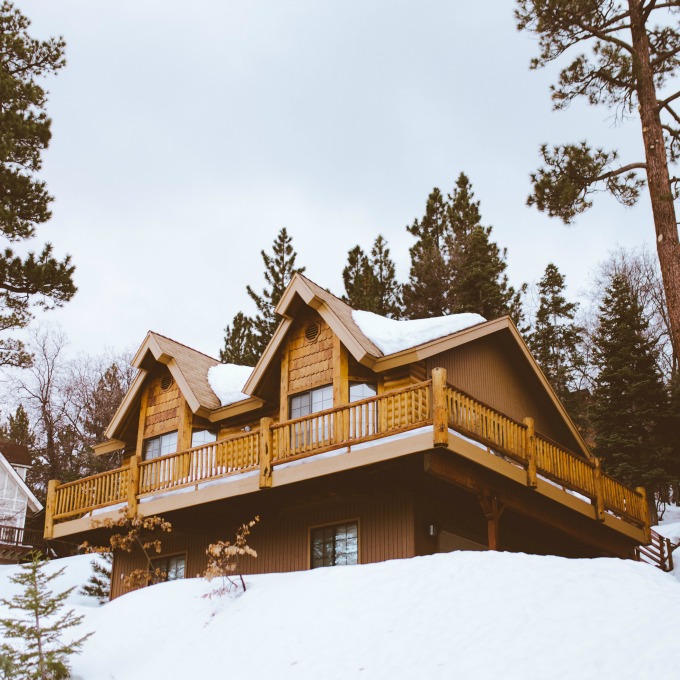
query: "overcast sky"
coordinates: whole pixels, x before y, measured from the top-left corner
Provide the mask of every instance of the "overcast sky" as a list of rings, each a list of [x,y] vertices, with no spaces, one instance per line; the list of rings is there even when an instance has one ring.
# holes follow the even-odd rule
[[[485,223],[493,225],[495,241],[507,250],[511,282],[536,282],[552,260],[566,276],[573,298],[587,286],[590,271],[614,247],[654,246],[648,196],[634,209],[625,209],[605,195],[597,198],[595,208],[569,228],[526,206],[530,172],[538,167],[538,145],[588,140],[597,145],[622,148],[623,163],[641,159],[638,121],[616,126],[608,110],[578,105],[565,112],[552,112],[548,89],[557,71],[529,71],[529,62],[537,48],[533,37],[515,30],[512,1],[479,2],[367,0],[270,0],[177,2],[173,0],[19,0],[16,4],[32,20],[34,36],[64,35],[68,64],[48,85],[53,137],[41,174],[55,198],[52,221],[42,226],[32,248],[49,239],[59,254],[70,253],[76,266],[77,296],[63,309],[39,317],[62,326],[74,351],[95,354],[106,348],[137,348],[150,328],[215,356],[222,344],[224,327],[238,310],[253,311],[244,286],[263,287],[260,249],[268,249],[279,228],[287,226],[309,278],[342,295],[342,272],[348,250],[358,243],[368,250],[378,232],[387,237],[401,281],[407,280],[411,239],[404,226],[423,214],[427,195],[435,185],[448,193],[462,170],[470,177]]]

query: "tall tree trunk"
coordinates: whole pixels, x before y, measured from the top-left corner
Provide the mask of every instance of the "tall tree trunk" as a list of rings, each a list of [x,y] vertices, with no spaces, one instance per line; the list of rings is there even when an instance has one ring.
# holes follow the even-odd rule
[[[643,14],[643,0],[628,0],[630,12],[632,41],[634,50],[633,64],[647,165],[647,178],[657,239],[657,249],[667,302],[674,355],[680,357],[680,248],[675,210],[669,175],[667,158],[650,57],[650,47]]]

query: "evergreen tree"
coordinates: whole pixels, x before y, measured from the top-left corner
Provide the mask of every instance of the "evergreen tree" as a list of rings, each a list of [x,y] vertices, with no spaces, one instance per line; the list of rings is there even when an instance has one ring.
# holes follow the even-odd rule
[[[458,178],[453,193],[449,198],[449,219],[451,226],[448,237],[449,263],[451,271],[448,306],[451,313],[475,312],[490,320],[508,314],[519,326],[522,321],[521,297],[526,285],[518,292],[508,283],[506,258],[507,250],[501,251],[495,242],[490,240],[492,227],[482,227],[479,201],[475,201],[471,183],[465,174],[461,173]]]
[[[2,440],[25,446],[31,451],[34,447],[36,438],[31,429],[29,418],[27,413],[22,404],[19,404],[14,415],[9,414],[7,424],[0,426],[0,440]]]
[[[372,297],[373,291],[373,277],[368,258],[361,246],[357,245],[348,252],[347,264],[342,273],[345,290],[344,301],[356,310],[373,311],[373,301]]]
[[[446,201],[439,189],[435,187],[427,199],[425,214],[421,220],[415,220],[412,225],[406,227],[408,232],[417,238],[416,242],[410,249],[411,264],[408,283],[403,287],[403,299],[405,316],[412,319],[439,316],[449,313],[448,302],[448,295],[450,271],[448,267],[446,246],[448,241],[450,227]]]
[[[401,318],[401,285],[396,281],[395,266],[390,257],[390,251],[383,236],[379,235],[375,240],[369,259],[358,245],[348,252],[348,263],[343,272],[346,295],[343,299],[353,308],[368,311],[392,318]]]
[[[539,283],[539,305],[535,317],[532,331],[528,336],[528,343],[535,358],[558,395],[563,401],[567,401],[573,382],[574,373],[583,363],[578,348],[581,329],[575,324],[574,320],[578,305],[567,301],[564,295],[565,283],[564,277],[553,263],[549,263]]]
[[[96,558],[91,561],[92,572],[86,584],[81,588],[80,593],[86,596],[93,597],[101,604],[107,603],[110,599],[111,581],[113,554],[109,552],[98,553]]]
[[[246,366],[255,366],[259,357],[255,349],[255,344],[253,332],[253,323],[252,319],[246,316],[242,312],[238,312],[234,317],[231,324],[225,328],[224,347],[220,351],[220,360],[224,363],[228,363]]]
[[[257,357],[261,356],[274,333],[279,323],[274,310],[295,273],[304,273],[305,267],[296,267],[295,263],[297,255],[292,245],[292,239],[288,234],[286,229],[282,228],[274,241],[271,255],[261,250],[261,255],[265,268],[264,274],[266,285],[261,294],[257,294],[251,287],[247,285],[247,292],[256,305],[258,312],[253,320],[253,344],[255,353]]]
[[[680,158],[680,116],[676,110],[678,93],[672,85],[679,72],[680,31],[677,20],[678,3],[649,0],[608,1],[584,0],[517,0],[516,18],[519,29],[529,31],[538,37],[539,55],[530,62],[534,70],[565,58],[556,83],[550,89],[555,110],[565,109],[575,100],[582,98],[592,105],[605,105],[623,118],[639,118],[644,155],[621,164],[618,152],[595,148],[585,142],[541,148],[544,164],[532,177],[533,191],[527,202],[567,223],[592,205],[591,195],[604,190],[628,207],[636,202],[647,184],[656,233],[655,238],[664,286],[675,357],[680,356],[680,246],[674,198],[678,196],[677,172],[670,171]]]
[[[492,227],[482,227],[479,201],[475,201],[471,183],[465,174],[461,173],[457,179],[453,192],[445,199],[437,188],[431,193],[426,206],[426,213],[422,220],[416,220],[407,230],[418,239],[410,250],[411,258],[410,279],[403,292],[405,315],[409,318],[423,318],[455,313],[475,312],[490,320],[508,313],[519,326],[522,321],[521,297],[526,286],[517,291],[508,284],[506,254],[491,239]]]
[[[646,336],[647,326],[640,303],[623,277],[614,275],[600,307],[599,321],[594,340],[594,360],[598,373],[595,380],[594,398],[591,410],[592,423],[595,430],[595,449],[606,470],[623,483],[630,486],[645,485],[655,492],[667,484],[666,464],[662,429],[667,410],[667,399],[656,362],[655,349]]]
[[[65,631],[80,624],[84,616],[75,616],[73,610],[62,612],[65,601],[74,588],[55,594],[49,588],[49,584],[64,572],[65,567],[48,576],[42,571],[46,562],[35,552],[31,561],[22,565],[19,573],[9,578],[10,582],[23,587],[23,591],[9,600],[0,599],[1,603],[8,608],[21,612],[20,618],[8,618],[0,619],[5,638],[21,640],[16,647],[6,643],[2,647],[2,652],[15,665],[14,677],[24,680],[57,680],[69,677],[68,659],[72,654],[77,653],[89,634],[67,643],[61,641]]]
[[[44,183],[35,176],[41,167],[41,152],[49,146],[51,121],[45,113],[46,92],[42,86],[44,77],[55,73],[65,65],[63,39],[36,40],[27,33],[31,22],[8,1],[0,4],[0,88],[2,105],[0,111],[0,187],[0,233],[9,242],[20,242],[33,238],[37,226],[50,219],[49,205],[52,199]],[[72,298],[76,290],[72,280],[74,269],[68,256],[61,261],[53,257],[51,244],[46,244],[39,253],[18,254],[8,247],[0,249],[0,330],[26,328],[32,317],[32,305],[47,309],[60,306]],[[0,339],[0,365],[25,366],[31,361],[21,341],[15,338]]]

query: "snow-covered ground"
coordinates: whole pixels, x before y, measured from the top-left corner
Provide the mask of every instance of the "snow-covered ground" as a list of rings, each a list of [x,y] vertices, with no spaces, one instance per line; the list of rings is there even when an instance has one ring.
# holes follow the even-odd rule
[[[70,599],[75,609],[86,616],[82,629],[95,632],[73,663],[74,678],[86,680],[133,680],[226,677],[258,679],[366,678],[413,679],[612,679],[677,678],[677,655],[680,632],[680,582],[652,566],[614,559],[577,560],[491,552],[459,552],[379,564],[247,577],[248,591],[235,596],[203,598],[214,586],[198,578],[171,582],[132,593],[101,607],[76,594]],[[54,561],[49,568],[68,565],[58,589],[86,580],[90,556]],[[0,567],[0,594],[11,595],[6,579],[17,567]]]

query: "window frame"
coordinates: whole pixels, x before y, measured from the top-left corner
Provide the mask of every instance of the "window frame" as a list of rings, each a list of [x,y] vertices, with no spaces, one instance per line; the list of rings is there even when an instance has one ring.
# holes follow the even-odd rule
[[[155,563],[174,558],[182,557],[184,560],[184,574],[182,578],[168,579],[166,574],[166,578],[162,581],[151,581],[149,585],[155,585],[159,583],[164,583],[177,580],[177,581],[182,580],[187,578],[187,572],[188,554],[186,550],[182,552],[176,552],[151,558],[151,565],[148,572],[152,575],[156,568],[157,568]]]
[[[179,430],[171,430],[167,432],[143,439],[142,454],[142,460],[144,461],[157,459],[175,453],[177,453],[179,444]],[[159,453],[159,455],[148,457],[147,452],[147,446],[152,442],[157,441],[161,442],[162,438],[175,434],[175,450],[164,453]],[[161,446],[161,452],[162,450],[162,444]]]
[[[327,568],[325,567],[313,567],[312,550],[313,546],[312,541],[312,534],[314,530],[330,527],[336,527],[344,525],[355,524],[357,528],[357,565],[362,564],[362,557],[361,522],[359,516],[355,516],[349,518],[331,522],[325,522],[317,524],[309,525],[307,535],[307,569],[310,570],[317,568]],[[332,567],[339,566],[356,566],[354,565],[328,565]]]
[[[207,445],[213,443],[217,441],[218,435],[217,431],[210,429],[206,427],[200,428],[192,428],[191,448],[194,448]],[[194,444],[194,434],[205,433],[205,432],[210,433],[214,438],[212,440]]]

